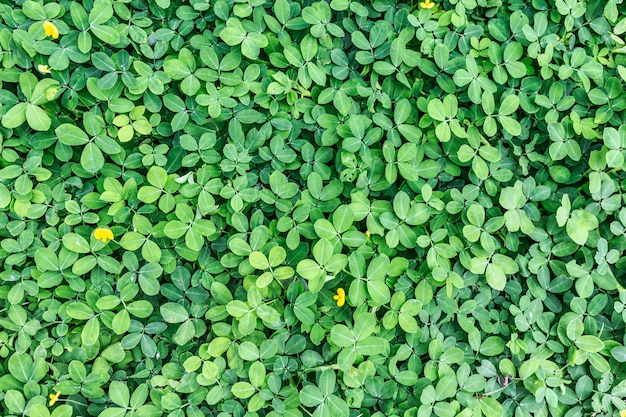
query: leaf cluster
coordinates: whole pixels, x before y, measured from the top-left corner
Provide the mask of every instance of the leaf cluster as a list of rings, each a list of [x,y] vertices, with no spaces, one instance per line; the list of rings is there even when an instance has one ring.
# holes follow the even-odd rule
[[[351,417],[610,416],[626,408],[626,199],[626,18],[623,0],[534,0],[530,2],[491,0],[443,0],[429,10],[416,1],[301,0],[18,0],[0,3],[0,415],[7,417]],[[115,236],[106,242],[93,233],[99,227]],[[344,291],[347,302],[339,307],[336,300]],[[51,24],[60,36],[47,36]]]

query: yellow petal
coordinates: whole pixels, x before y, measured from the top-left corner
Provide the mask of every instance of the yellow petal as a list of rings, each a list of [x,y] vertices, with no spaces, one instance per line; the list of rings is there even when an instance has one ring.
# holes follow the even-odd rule
[[[621,416],[619,417],[626,417],[626,410],[621,410],[619,415]]]
[[[114,236],[111,230],[107,228],[97,228],[94,232],[94,237],[99,240],[100,240],[104,243],[105,243],[109,240],[113,240]]]
[[[345,303],[345,290],[342,288],[338,288],[337,291],[337,295],[332,298],[337,301],[337,306],[342,307]]]
[[[45,21],[43,25],[44,31],[46,36],[50,36],[54,39],[58,39],[59,35],[59,33],[58,29],[53,23],[49,21]]]
[[[50,398],[49,405],[50,407],[54,405],[57,401],[59,398],[61,394],[61,392],[57,392],[54,394],[51,393],[49,396]]]
[[[50,74],[51,72],[49,69],[48,65],[45,65],[39,64],[37,68],[38,68],[39,72],[43,73],[44,74]]]

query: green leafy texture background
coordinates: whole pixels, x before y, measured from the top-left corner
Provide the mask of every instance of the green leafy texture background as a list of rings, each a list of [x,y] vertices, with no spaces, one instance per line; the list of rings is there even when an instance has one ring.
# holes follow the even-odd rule
[[[445,0],[429,10],[392,1],[138,0],[2,1],[0,9],[0,416],[198,417],[517,416],[613,416],[626,407],[625,330],[626,168],[626,25],[624,0],[513,0]],[[110,227],[116,238],[106,244],[93,238],[95,227]],[[339,287],[346,290],[347,304],[340,309],[333,298]],[[44,36],[45,20],[58,27],[59,39]],[[58,391],[61,398],[49,407],[48,396]]]

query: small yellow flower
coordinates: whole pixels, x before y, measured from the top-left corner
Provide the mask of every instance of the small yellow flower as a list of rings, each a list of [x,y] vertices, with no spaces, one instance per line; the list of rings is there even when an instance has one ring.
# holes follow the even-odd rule
[[[39,71],[40,72],[44,74],[50,74],[51,72],[48,66],[49,65],[45,65],[39,64],[37,67]]]
[[[345,303],[346,297],[345,292],[343,288],[338,288],[337,291],[337,295],[336,295],[332,298],[337,301],[337,306],[342,307]]]
[[[430,9],[434,7],[435,5],[435,3],[434,3],[429,0],[425,0],[424,2],[420,2],[419,4],[421,8],[428,9]]]
[[[372,234],[369,230],[366,230],[365,234],[367,238],[370,238]]]
[[[59,398],[61,394],[61,392],[57,392],[54,394],[51,393],[49,396],[50,397],[49,406],[51,407],[56,403]]]
[[[58,39],[59,35],[59,33],[58,29],[53,23],[49,21],[45,21],[43,24],[44,31],[46,36],[50,36],[54,39]]]
[[[626,410],[621,410],[619,415],[621,416],[619,417],[626,417]]]
[[[105,243],[109,240],[113,240],[114,236],[112,232],[109,228],[97,228],[94,232],[94,237],[99,240],[100,240],[104,243]]]

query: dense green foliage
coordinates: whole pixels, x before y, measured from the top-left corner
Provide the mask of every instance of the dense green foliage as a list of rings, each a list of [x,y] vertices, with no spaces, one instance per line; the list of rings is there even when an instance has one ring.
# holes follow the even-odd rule
[[[445,0],[428,9],[429,2],[270,0],[0,0],[0,416],[194,417],[525,416],[614,416],[626,407],[625,289],[626,247],[626,52],[624,0],[512,0]]]

